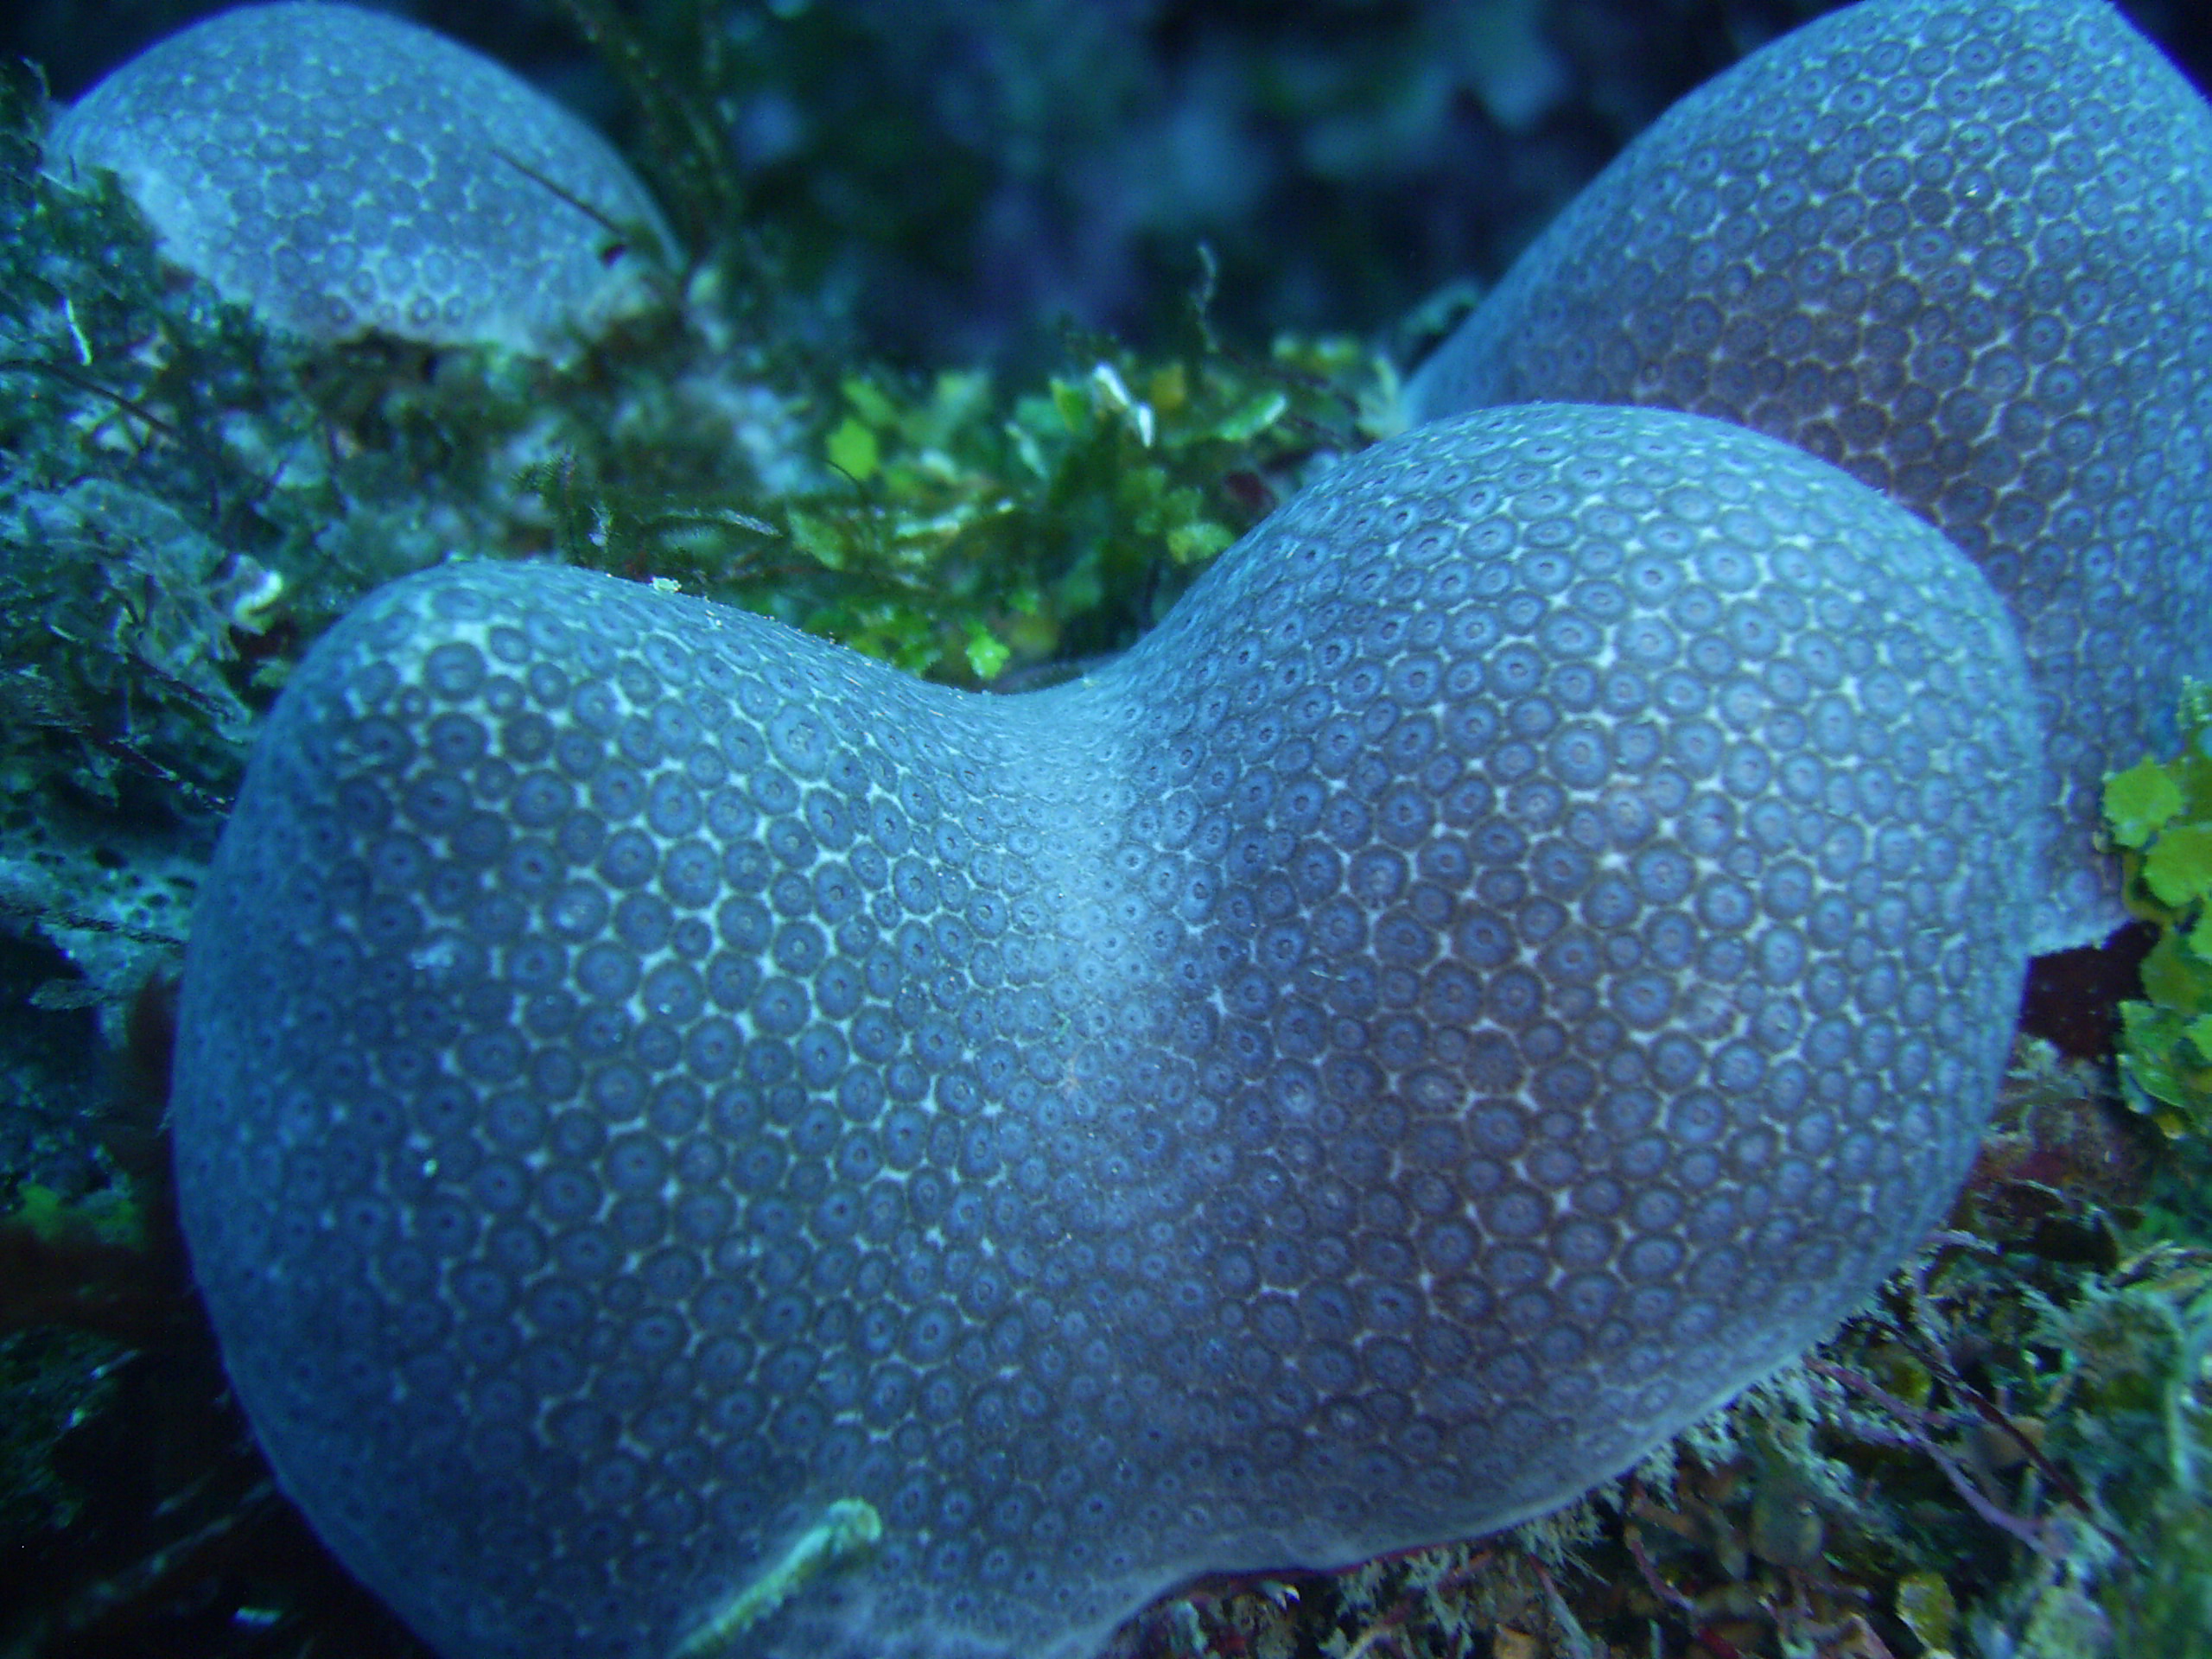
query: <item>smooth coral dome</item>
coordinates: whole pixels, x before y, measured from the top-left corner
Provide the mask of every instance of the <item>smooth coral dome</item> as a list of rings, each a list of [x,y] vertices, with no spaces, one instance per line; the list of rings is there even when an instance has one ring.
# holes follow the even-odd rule
[[[433,344],[494,344],[552,356],[645,296],[640,261],[671,245],[658,209],[621,159],[583,123],[493,61],[405,21],[337,4],[276,4],[226,11],[165,40],[108,76],[60,118],[48,142],[50,167],[111,168],[161,235],[164,253],[279,329],[314,340],[341,340],[372,330]]]
[[[1014,699],[936,689],[757,617],[564,569],[461,564],[386,588],[321,641],[285,691],[220,850],[191,942],[175,1099],[179,1186],[200,1278],[237,1386],[284,1482],[344,1560],[454,1656],[667,1656],[841,1503],[869,1506],[881,1539],[733,1643],[748,1655],[1080,1655],[1147,1598],[1198,1570],[1338,1561],[1495,1526],[1567,1500],[1820,1335],[1937,1218],[1971,1158],[2006,1048],[2024,959],[2038,741],[2016,642],[1987,584],[1938,534],[1837,472],[1771,439],[1671,412],[1499,410],[1432,425],[1351,461],[1232,550],[1133,653],[1085,682]]]

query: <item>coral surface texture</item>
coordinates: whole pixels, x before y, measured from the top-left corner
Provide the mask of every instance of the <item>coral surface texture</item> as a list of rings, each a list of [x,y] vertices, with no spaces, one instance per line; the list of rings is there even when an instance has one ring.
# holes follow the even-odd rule
[[[2105,0],[1874,0],[1811,23],[1683,99],[1574,200],[1421,374],[1412,397],[1421,415],[1531,400],[1664,405],[1732,420],[1792,441],[1905,504],[1969,554],[2006,599],[2021,632],[2050,737],[2058,832],[2038,946],[2050,950],[2095,940],[2123,921],[2115,864],[2094,846],[2101,774],[2174,744],[2169,721],[2184,679],[2212,677],[2212,109]]]
[[[322,640],[287,688],[216,860],[191,942],[174,1109],[183,1217],[232,1376],[283,1479],[341,1557],[448,1655],[1080,1655],[1151,1595],[1201,1569],[1337,1561],[1500,1524],[1567,1499],[1821,1334],[1937,1219],[1972,1155],[2004,1057],[2026,952],[2040,742],[2016,639],[1987,582],[1936,531],[1834,469],[1762,435],[1667,410],[1514,409],[1438,422],[1355,457],[1235,548],[1131,654],[1068,687],[1000,699],[929,686],[760,618],[588,573],[484,563],[448,566],[384,589]],[[825,1526],[858,1515],[872,1543],[826,1563]]]
[[[583,123],[498,65],[421,27],[346,5],[289,3],[227,11],[167,39],[102,80],[60,119],[48,142],[53,166],[111,169],[162,236],[164,253],[282,331],[316,340],[339,340],[371,331],[437,344],[493,344],[548,354],[643,296],[640,252],[623,245],[638,235],[658,254],[668,245],[659,211],[624,162]]]
[[[1265,384],[1096,358],[996,416],[982,372],[915,383],[848,365],[785,395],[804,504],[693,491],[721,404],[613,393],[624,344],[737,362],[742,329],[709,309],[737,266],[702,264],[669,307],[568,359],[384,351],[410,399],[494,359],[511,386],[601,387],[558,427],[520,427],[475,464],[537,494],[504,519],[437,512],[311,649],[187,684],[189,645],[272,590],[247,561],[226,607],[166,607],[133,634],[163,677],[261,734],[198,896],[181,986],[170,1101],[179,1215],[229,1376],[282,1484],[343,1563],[448,1659],[1084,1659],[1147,1601],[1200,1574],[1338,1566],[1535,1516],[1589,1491],[1830,1332],[1947,1215],[1992,1116],[2031,955],[2107,931],[2121,884],[2092,837],[2106,775],[2135,768],[2133,858],[2181,905],[2201,837],[2160,772],[2183,680],[2212,677],[2212,111],[2099,0],[1868,0],[1776,41],[1676,107],[1594,182],[1417,375],[1406,426],[1390,363],[1327,429],[1283,391],[1323,358],[1278,346]],[[162,45],[91,92],[55,130],[59,155],[115,168],[175,256],[295,334],[503,342],[556,357],[639,275],[615,234],[658,217],[597,138],[458,48],[343,7],[229,13]],[[1225,552],[1121,656],[1064,660],[1139,632],[1090,626],[1109,572]],[[1015,655],[1080,677],[1012,696],[935,685],[762,615],[677,591],[768,571],[746,599],[912,666],[991,682]],[[105,549],[130,493],[71,482],[31,515],[60,550]],[[1033,566],[950,550],[970,527],[1039,523],[1065,538]],[[1951,1461],[1949,1487],[2040,1563],[2068,1550],[1993,1502]],[[1859,1378],[1904,1419],[2018,1400],[1946,1371],[1948,1406]],[[2024,1434],[2019,1479],[2082,1505]],[[1860,1515],[1936,1530],[1915,1500],[1849,1499]],[[1988,1340],[2066,1357],[2031,1314]],[[462,470],[435,460],[398,475],[409,501]],[[1816,1579],[1820,1535],[1761,1558]],[[204,536],[158,569],[215,565]]]

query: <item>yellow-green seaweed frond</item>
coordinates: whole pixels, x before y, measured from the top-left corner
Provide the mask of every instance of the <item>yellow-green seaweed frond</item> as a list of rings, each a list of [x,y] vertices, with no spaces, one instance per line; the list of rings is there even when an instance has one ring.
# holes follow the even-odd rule
[[[709,1659],[725,1651],[733,1639],[783,1605],[822,1573],[850,1561],[871,1548],[882,1537],[882,1522],[877,1510],[865,1500],[847,1498],[831,1503],[817,1522],[795,1539],[781,1557],[721,1604],[673,1650],[670,1659]]]

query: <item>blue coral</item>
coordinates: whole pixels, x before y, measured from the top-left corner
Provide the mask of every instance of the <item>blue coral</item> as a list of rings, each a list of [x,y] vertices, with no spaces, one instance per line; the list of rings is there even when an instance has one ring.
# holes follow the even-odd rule
[[[881,1516],[874,1556],[799,1599],[750,1652],[1075,1652],[1173,1580],[1208,1567],[1338,1560],[1499,1524],[1565,1500],[1819,1335],[1942,1213],[1993,1098],[2024,963],[2038,743],[2016,645],[1986,582],[1936,533],[1798,451],[1715,423],[1651,411],[1495,412],[1434,425],[1359,456],[1243,543],[1127,658],[1067,689],[995,701],[922,684],[761,620],[570,570],[463,564],[385,589],[310,655],[267,734],[195,923],[177,1067],[178,1179],[200,1281],[237,1384],[280,1471],[340,1554],[452,1654],[662,1654],[842,1499]]]
[[[2171,753],[2171,712],[2186,680],[2212,677],[2212,111],[2105,0],[1987,6],[1974,0],[1877,0],[1822,18],[1681,100],[1574,201],[1415,379],[1410,398],[1419,416],[1523,401],[1637,404],[1705,413],[1783,437],[1881,490],[1936,525],[1974,559],[2005,597],[2024,642],[2050,742],[2055,832],[2039,949],[2092,943],[2124,921],[2114,861],[2094,845],[2101,775],[2152,749]]]
[[[2158,428],[2195,422],[2197,387],[2160,289],[2062,330],[2063,359],[1966,408],[1936,312],[1949,227],[1986,194],[1967,165],[1996,131],[2112,168],[2063,135],[2106,104],[2015,109],[2009,78],[2106,80],[2146,179],[2196,166],[2202,109],[2101,12],[1877,0],[1758,59],[1719,87],[1892,99],[1808,152],[1837,161],[1840,276],[1800,314],[1775,283],[1745,289],[1764,332],[1684,291],[1608,334],[1604,304],[1786,253],[1814,199],[1739,188],[1756,167],[1654,137],[1516,274],[1416,388],[1423,408],[1563,395],[1698,376],[1736,424],[1657,409],[1530,406],[1446,415],[1345,462],[1234,549],[1127,658],[1066,688],[996,700],[926,686],[753,616],[563,569],[458,563],[382,590],[319,643],[271,715],[194,928],[175,1080],[178,1183],[198,1274],[238,1387],[284,1482],[351,1567],[450,1655],[1077,1655],[1151,1593],[1203,1569],[1335,1561],[1500,1524],[1567,1500],[1820,1335],[1905,1254],[1949,1202],[1989,1110],[2031,944],[2096,912],[2094,894],[2044,903],[2078,743],[2133,743],[2152,671],[2082,670],[2105,719],[2069,726],[2050,677],[2120,626],[2155,644],[2202,581],[2171,537],[2200,517]],[[2173,346],[2173,398],[2071,461],[2050,520],[2108,489],[2095,539],[2039,556],[2075,593],[2021,634],[2024,591],[1949,489],[1916,498],[1921,455],[1987,429],[2028,489],[2083,420],[2127,390],[2123,322]],[[2127,257],[2126,214],[2094,223],[2085,184],[2071,213],[1988,215],[1974,270],[2032,271],[2056,236],[2099,272]],[[1746,425],[1847,388],[1879,430],[1847,472]],[[1782,372],[1766,345],[1804,335],[1850,351],[1819,387]],[[1916,180],[1850,219],[1885,160],[1846,153],[1862,132]]]
[[[431,344],[491,344],[552,356],[647,296],[643,263],[672,246],[658,207],[626,164],[594,131],[500,67],[413,23],[346,5],[299,3],[238,7],[177,33],[112,73],[64,113],[48,137],[48,163],[58,169],[111,168],[160,234],[165,253],[282,332],[322,341],[373,331]]]

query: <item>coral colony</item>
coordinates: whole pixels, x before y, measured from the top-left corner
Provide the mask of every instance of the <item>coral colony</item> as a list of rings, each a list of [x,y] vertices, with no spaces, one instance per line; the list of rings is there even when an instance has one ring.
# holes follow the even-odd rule
[[[756,613],[552,560],[449,556],[361,598],[304,653],[266,716],[192,916],[172,1079],[176,1193],[226,1370],[278,1479],[340,1560],[448,1659],[1085,1659],[1150,1600],[1201,1574],[1330,1566],[1493,1530],[1567,1504],[1823,1338],[1948,1214],[1999,1097],[2030,954],[2101,938],[2145,880],[2177,931],[2196,917],[2187,792],[2164,772],[2187,682],[2211,677],[2212,110],[2100,0],[1868,0],[1789,35],[1682,101],[1579,197],[1410,383],[1406,429],[1338,461],[1220,555],[1132,649],[1063,683],[1001,696],[930,683]],[[677,289],[661,212],[602,140],[501,69],[416,27],[334,5],[227,12],[117,70],[51,130],[48,169],[89,190],[111,169],[173,261],[283,339],[490,347],[563,363]],[[1233,539],[1162,471],[1154,422],[1198,419],[1199,394],[1165,372],[1134,391],[1107,365],[1052,405],[1063,448],[1001,423],[1039,477],[1110,437],[1130,502],[1192,563]],[[898,435],[957,428],[956,381],[901,416],[863,381],[827,446],[846,484],[875,478]],[[169,535],[219,599],[188,639],[249,627],[282,584],[195,544]],[[2190,1027],[2130,1074],[2179,1134]],[[1286,406],[1240,395],[1192,429],[1191,455],[1267,429]],[[789,534],[838,570],[864,556],[853,518],[792,509]],[[645,518],[592,499],[563,545],[609,555]],[[54,491],[39,511],[81,542],[113,502]],[[2107,774],[2117,794],[2124,870],[2096,842]],[[988,679],[1007,648],[976,623],[964,663]],[[557,517],[585,486],[533,470]]]

